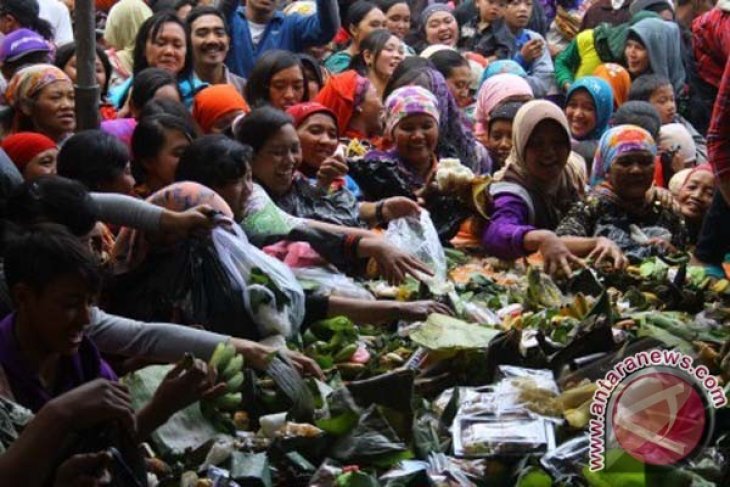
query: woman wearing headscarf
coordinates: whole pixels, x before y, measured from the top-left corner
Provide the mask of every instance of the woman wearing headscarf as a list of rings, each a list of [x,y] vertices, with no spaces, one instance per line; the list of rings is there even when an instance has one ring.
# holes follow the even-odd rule
[[[687,224],[689,243],[696,243],[705,217],[711,205],[715,192],[715,177],[710,164],[702,164],[690,169],[685,169],[675,174],[670,181],[669,188],[673,195]]]
[[[613,111],[613,95],[610,85],[602,79],[594,76],[589,76],[578,79],[567,92],[565,111],[573,142],[573,150],[584,158],[587,164],[587,168],[590,168],[600,138],[607,128]]]
[[[44,135],[33,132],[21,132],[10,135],[3,140],[1,146],[18,169],[25,180],[30,180],[42,175],[51,174],[56,174],[56,162],[58,151],[56,143],[52,140]]]
[[[495,75],[487,79],[478,90],[475,114],[475,126],[474,133],[476,138],[486,146],[489,124],[489,116],[492,111],[504,103],[511,101],[521,101],[525,102],[530,100],[534,97],[532,89],[526,79],[515,74],[505,73]]]
[[[250,108],[234,85],[226,84],[208,86],[195,95],[192,110],[192,116],[204,134],[225,132],[230,128],[234,120],[241,115],[250,112]]]
[[[647,200],[646,195],[652,184],[656,151],[656,145],[650,134],[640,127],[631,125],[619,125],[608,130],[601,139],[593,165],[592,178],[593,189],[585,201],[575,205],[560,224],[555,233],[566,238],[568,245],[574,248],[580,248],[580,255],[590,254],[602,261],[606,247],[597,245],[600,237],[613,241],[630,260],[636,261],[652,255],[663,254],[685,246],[687,238],[687,231],[683,219],[671,210]]]
[[[539,251],[543,255],[546,271],[550,273],[562,271],[569,275],[571,264],[577,263],[577,259],[553,231],[574,203],[583,196],[585,180],[580,167],[583,161],[578,163],[571,161],[570,134],[567,121],[563,112],[553,103],[541,100],[527,102],[518,112],[513,122],[512,139],[512,152],[507,161],[506,168],[496,176],[496,181],[490,188],[492,202],[488,210],[490,219],[483,233],[482,244],[487,252],[505,260],[515,259]]]
[[[107,53],[112,64],[115,72],[110,84],[114,86],[123,82],[133,74],[133,53],[137,34],[144,21],[153,15],[152,11],[143,0],[121,0],[113,6],[109,12],[105,25],[104,38],[110,48]]]
[[[383,98],[387,99],[392,92],[398,88],[410,85],[414,85],[422,87],[434,94],[438,102],[438,109],[440,116],[438,132],[439,136],[436,149],[437,158],[457,158],[466,166],[476,173],[481,174],[489,172],[491,165],[487,151],[474,137],[473,133],[468,127],[468,123],[461,111],[442,74],[432,68],[426,60],[414,56],[403,61],[395,71],[384,92]]]
[[[56,143],[60,144],[67,138],[71,136],[76,127],[75,111],[75,100],[73,84],[69,78],[61,69],[49,64],[35,64],[19,70],[11,79],[6,90],[5,97],[7,102],[14,110],[12,133],[23,131],[33,131],[46,135]]]
[[[596,68],[592,75],[607,81],[612,89],[614,104],[614,111],[622,105],[628,100],[631,83],[631,76],[625,68],[619,64],[613,63],[603,63]]]
[[[418,202],[431,213],[431,217],[442,241],[448,241],[455,235],[463,221],[471,215],[471,211],[463,205],[454,194],[441,194],[433,185],[438,159],[436,152],[441,114],[438,109],[438,101],[432,93],[420,86],[405,86],[392,92],[386,101],[386,125],[384,137],[392,148],[386,151],[374,150],[367,153],[364,158],[351,164],[350,173],[362,190],[365,200],[376,201],[401,196]]]
[[[314,101],[318,102],[332,111],[335,115],[340,136],[349,139],[356,139],[362,142],[374,142],[382,133],[381,113],[383,105],[374,87],[368,79],[358,74],[353,69],[330,77]]]

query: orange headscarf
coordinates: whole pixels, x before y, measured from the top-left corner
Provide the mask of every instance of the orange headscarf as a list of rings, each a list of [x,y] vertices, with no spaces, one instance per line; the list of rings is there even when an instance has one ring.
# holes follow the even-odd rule
[[[192,110],[192,116],[205,134],[209,134],[217,121],[221,118],[235,111],[242,111],[246,113],[250,112],[250,108],[242,96],[233,85],[227,84],[220,84],[216,85],[212,85],[202,90],[195,95]]]
[[[361,76],[353,70],[349,70],[342,73],[331,76],[317,96],[314,101],[319,103],[330,109],[335,114],[339,131],[339,133],[347,136],[350,121],[354,115],[355,109],[363,100],[369,84],[369,80]]]
[[[608,82],[612,89],[614,101],[614,109],[616,109],[628,100],[628,96],[631,85],[631,77],[627,70],[621,65],[613,63],[605,63],[598,66],[593,73],[594,76],[601,78]]]

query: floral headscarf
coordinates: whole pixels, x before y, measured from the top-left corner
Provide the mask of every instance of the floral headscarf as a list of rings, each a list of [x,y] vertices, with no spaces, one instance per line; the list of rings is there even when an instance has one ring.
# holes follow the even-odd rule
[[[628,99],[631,83],[631,78],[629,72],[621,65],[614,63],[605,63],[598,66],[593,73],[594,76],[601,78],[608,82],[612,89],[614,101],[614,110],[624,104]]]
[[[214,191],[200,184],[193,182],[178,182],[161,189],[150,196],[146,201],[172,211],[183,211],[205,203],[228,218],[233,218],[233,214],[227,203]],[[124,228],[120,233],[112,252],[112,258],[118,271],[127,271],[133,269],[143,262],[150,250],[150,244],[143,231]]]
[[[657,148],[653,138],[648,131],[640,127],[626,124],[628,125],[621,125],[611,128],[604,133],[600,140],[598,149],[594,158],[591,176],[591,186],[595,186],[603,182],[609,174],[612,163],[619,157],[628,153],[642,151],[648,152],[655,156],[657,152]]]
[[[23,103],[27,103],[35,97],[44,88],[53,83],[61,81],[72,82],[66,73],[54,65],[48,64],[36,64],[21,69],[15,73],[8,84],[5,94],[6,102],[12,107],[16,109]]]
[[[577,90],[582,89],[587,91],[593,100],[596,116],[596,121],[594,129],[580,140],[598,140],[603,133],[607,129],[610,118],[613,113],[613,94],[610,84],[603,79],[595,76],[587,76],[577,80],[569,89],[566,96],[566,103]]]
[[[385,135],[392,137],[396,126],[405,118],[412,115],[421,114],[432,116],[438,125],[440,118],[438,107],[438,101],[434,95],[426,89],[419,86],[404,86],[393,91],[388,97],[385,103],[386,114]]]

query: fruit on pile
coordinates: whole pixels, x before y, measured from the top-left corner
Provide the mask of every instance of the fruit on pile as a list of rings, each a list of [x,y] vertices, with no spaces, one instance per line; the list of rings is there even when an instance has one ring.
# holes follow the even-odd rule
[[[235,428],[231,414],[238,409],[242,401],[241,389],[244,383],[244,376],[243,371],[244,359],[242,355],[236,353],[235,348],[227,342],[222,342],[217,345],[209,361],[209,367],[217,371],[219,382],[225,382],[227,386],[226,392],[219,396],[201,401],[200,407],[203,414],[217,429],[227,432],[235,432]]]

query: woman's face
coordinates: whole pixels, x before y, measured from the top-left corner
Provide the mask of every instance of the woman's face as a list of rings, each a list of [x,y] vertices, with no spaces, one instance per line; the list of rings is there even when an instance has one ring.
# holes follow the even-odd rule
[[[306,85],[304,76],[300,67],[295,65],[284,69],[274,74],[271,78],[269,84],[269,100],[272,106],[283,111],[303,100]]]
[[[24,167],[22,175],[26,181],[31,180],[43,175],[56,174],[56,164],[58,152],[58,148],[51,148],[38,154]]]
[[[410,29],[411,19],[411,14],[410,9],[407,3],[404,2],[393,5],[386,13],[385,27],[393,34],[402,40],[403,40]]]
[[[103,65],[100,58],[97,55],[95,65],[96,80],[101,90],[105,86],[106,82],[106,73]],[[76,67],[77,60],[74,54],[69,60],[63,69],[64,71],[75,84],[77,80],[77,65]]]
[[[241,221],[243,217],[243,212],[246,202],[250,196],[253,189],[253,185],[251,172],[250,170],[243,176],[235,180],[228,182],[222,186],[213,188],[226,202],[233,212],[235,221]]]
[[[383,127],[382,124],[383,106],[381,98],[378,95],[374,86],[370,84],[363,101],[357,109],[351,120],[361,119],[365,121],[365,129],[367,137],[381,135]]]
[[[162,25],[155,39],[148,38],[145,48],[145,56],[149,66],[163,69],[176,76],[182,71],[184,67],[187,48],[185,34],[181,26],[175,23],[169,22]]]
[[[391,36],[384,46],[379,55],[373,64],[375,74],[384,80],[389,80],[394,71],[403,60],[405,56],[404,55],[402,43],[399,38],[395,36]]]
[[[643,200],[653,181],[654,169],[654,157],[650,152],[644,151],[637,151],[621,155],[615,159],[611,165],[609,173],[609,180],[613,187],[614,192],[622,199],[630,201],[636,201]]]
[[[563,128],[554,120],[544,120],[537,125],[530,136],[526,145],[524,155],[526,167],[530,175],[537,180],[544,183],[555,182],[562,172],[567,162],[570,152],[570,146]]]
[[[113,179],[107,182],[104,182],[99,185],[99,191],[103,192],[120,194],[133,196],[135,195],[134,188],[136,183],[132,173],[129,161],[125,166],[122,172],[121,172]]]
[[[449,46],[456,46],[458,39],[458,24],[454,16],[449,12],[442,11],[432,14],[428,19],[425,28],[426,40],[429,45],[441,44]]]
[[[190,144],[190,139],[188,135],[178,130],[169,130],[165,129],[165,141],[160,151],[154,159],[143,162],[146,175],[146,179],[151,191],[155,191],[174,182],[175,180],[175,174],[179,161],[180,157],[184,151]]]
[[[280,196],[288,192],[292,184],[294,172],[301,162],[302,158],[301,145],[296,131],[292,124],[287,124],[267,140],[254,158],[252,164],[253,177],[276,196]]]
[[[714,194],[714,175],[708,171],[700,170],[691,174],[680,190],[677,199],[683,216],[689,220],[696,221],[701,221],[711,205]]]
[[[472,102],[472,98],[470,95],[470,89],[472,81],[472,72],[469,66],[460,66],[453,68],[446,81],[449,90],[456,100],[459,107],[466,107]]]
[[[315,113],[309,117],[298,127],[297,132],[301,146],[302,160],[304,164],[315,169],[319,168],[322,162],[333,154],[337,147],[338,142],[336,122],[331,116],[325,113]]]
[[[321,89],[321,87],[317,79],[316,73],[312,72],[309,68],[305,68],[305,76],[306,88],[309,100],[313,100],[317,95]]]
[[[371,32],[385,27],[385,16],[381,10],[377,8],[370,11],[357,25],[353,25],[350,27],[354,45],[359,45],[360,41],[366,37]]]
[[[414,114],[403,119],[396,127],[393,133],[394,140],[398,154],[404,161],[415,165],[424,164],[432,160],[438,139],[439,133],[438,128],[438,124],[434,118],[428,115],[422,114]]]
[[[37,131],[48,136],[53,140],[58,141],[68,134],[73,132],[76,128],[75,111],[75,96],[73,86],[70,81],[58,81],[52,83],[41,90],[31,108],[29,115]]]
[[[590,94],[585,89],[579,89],[572,94],[569,99],[566,106],[565,111],[571,133],[575,139],[582,139],[588,136],[596,127],[596,113],[594,101]]]
[[[498,119],[490,122],[487,139],[487,148],[492,158],[499,167],[503,166],[512,149],[512,121],[507,120]]]
[[[632,76],[636,77],[648,71],[650,67],[648,53],[644,45],[637,41],[632,39],[628,39],[626,44],[625,51],[625,55],[627,62],[627,69]]]

